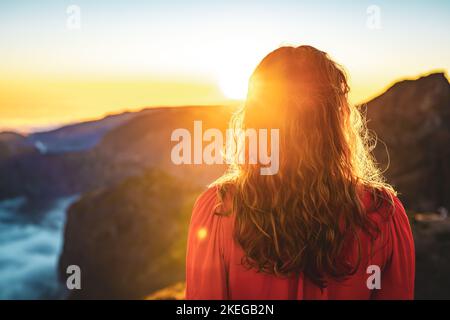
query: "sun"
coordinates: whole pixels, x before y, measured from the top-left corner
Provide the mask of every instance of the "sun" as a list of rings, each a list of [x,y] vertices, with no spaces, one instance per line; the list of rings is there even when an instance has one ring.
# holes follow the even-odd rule
[[[242,100],[246,98],[247,92],[248,81],[248,77],[242,74],[231,72],[225,72],[220,74],[218,83],[221,91],[226,98],[234,100]]]

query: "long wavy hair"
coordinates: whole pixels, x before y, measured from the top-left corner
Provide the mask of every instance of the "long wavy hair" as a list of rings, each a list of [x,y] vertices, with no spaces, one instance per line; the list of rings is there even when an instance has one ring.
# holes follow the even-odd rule
[[[261,165],[238,161],[239,156],[231,157],[232,161],[226,174],[213,183],[217,188],[222,204],[227,194],[231,197],[232,208],[226,212],[217,211],[218,215],[236,213],[234,237],[245,253],[243,263],[250,268],[255,268],[261,272],[283,276],[302,273],[322,288],[326,286],[326,276],[341,279],[356,272],[361,260],[361,251],[358,230],[364,230],[374,239],[378,236],[379,230],[362,204],[361,193],[370,190],[378,207],[384,203],[392,205],[393,188],[385,182],[371,154],[376,141],[368,134],[362,112],[348,102],[349,88],[344,70],[325,53],[310,46],[288,47],[277,48],[262,60],[250,78],[247,98],[244,107],[233,115],[230,126],[236,132],[252,128],[279,129],[279,172],[273,175],[260,175]],[[356,241],[359,249],[358,261],[350,262],[344,251],[349,241]],[[241,150],[237,147],[236,154]]]

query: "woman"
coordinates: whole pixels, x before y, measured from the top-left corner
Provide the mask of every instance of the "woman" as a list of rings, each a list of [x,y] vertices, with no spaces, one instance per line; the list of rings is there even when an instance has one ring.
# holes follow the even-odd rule
[[[327,54],[309,46],[279,48],[265,57],[251,76],[245,107],[233,117],[232,124],[234,128],[279,129],[279,172],[273,175],[260,175],[260,164],[236,161],[230,165],[229,171],[200,196],[193,209],[188,240],[186,299],[413,299],[415,262],[413,238],[405,211],[393,188],[384,181],[370,154],[371,144],[359,111],[348,103],[347,96],[349,89],[344,72]]]

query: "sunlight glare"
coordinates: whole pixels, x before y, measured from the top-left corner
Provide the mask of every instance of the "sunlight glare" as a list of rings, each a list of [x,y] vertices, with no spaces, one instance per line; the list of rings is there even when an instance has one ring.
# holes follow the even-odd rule
[[[197,238],[198,236],[199,240],[201,240],[205,239],[207,235],[207,231],[206,228],[202,228],[200,229],[199,229],[197,233]]]
[[[222,92],[226,98],[236,100],[241,100],[245,99],[247,94],[248,78],[245,74],[241,74],[233,72],[225,72],[219,75],[219,86]]]

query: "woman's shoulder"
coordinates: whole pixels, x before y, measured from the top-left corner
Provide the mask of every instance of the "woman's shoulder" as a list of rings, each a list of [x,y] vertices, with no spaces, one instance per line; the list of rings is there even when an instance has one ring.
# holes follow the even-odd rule
[[[202,206],[206,204],[210,205],[218,201],[218,187],[216,186],[212,186],[210,187],[209,187],[198,196],[195,202],[195,203],[194,207],[198,206]]]
[[[231,245],[232,233],[234,224],[230,214],[227,213],[225,209],[228,205],[226,198],[225,199],[225,204],[222,199],[220,190],[218,186],[211,186],[199,195],[194,205],[191,217],[189,237],[196,243],[200,240],[204,243],[212,242],[216,242],[222,253],[225,252],[229,245]]]
[[[198,208],[207,209],[207,211],[221,215],[230,215],[232,207],[232,188],[227,186],[226,188],[220,185],[211,185],[204,191],[199,195],[195,203],[194,208]]]
[[[368,215],[372,218],[376,220],[380,223],[388,223],[399,220],[405,222],[409,223],[405,209],[401,201],[395,192],[391,190],[381,189],[365,189],[362,194],[362,202],[365,209]]]
[[[232,200],[230,192],[224,192],[221,186],[215,185],[209,187],[200,194],[195,202],[193,209],[191,220],[216,220],[222,217],[226,217],[231,216],[232,210]]]

